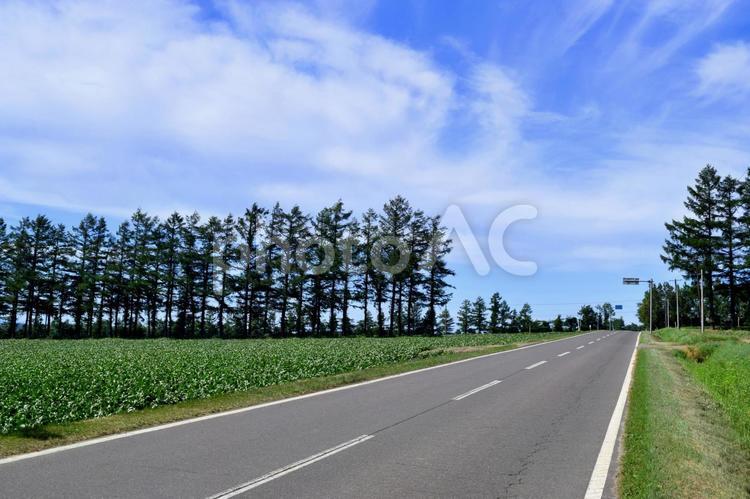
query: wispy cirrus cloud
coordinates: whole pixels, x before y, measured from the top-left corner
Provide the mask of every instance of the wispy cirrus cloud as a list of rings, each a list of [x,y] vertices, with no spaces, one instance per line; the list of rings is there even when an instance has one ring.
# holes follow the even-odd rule
[[[750,44],[743,42],[737,42],[729,44],[721,44],[714,47],[712,51],[699,61],[696,67],[696,71],[699,81],[696,91],[698,95],[712,99],[725,97],[730,98],[741,98],[750,93]]]

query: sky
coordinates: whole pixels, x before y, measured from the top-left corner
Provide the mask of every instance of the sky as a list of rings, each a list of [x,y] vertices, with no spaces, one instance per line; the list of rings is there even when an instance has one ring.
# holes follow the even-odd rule
[[[492,269],[485,276],[477,272],[459,244],[449,259],[455,271],[453,311],[460,300],[499,291],[514,308],[530,302],[537,319],[576,313],[583,303],[622,303],[624,319],[632,322],[643,288],[622,286],[622,276],[674,278],[659,258],[667,221],[683,215],[686,189],[702,166],[711,162],[721,173],[742,177],[750,164],[750,13],[746,0],[559,1],[385,0],[289,2],[189,1],[168,0],[20,2],[0,1],[0,216],[12,221],[38,212],[70,225],[88,211],[118,223],[138,208],[163,216],[175,211],[208,214],[242,213],[251,203],[298,205],[312,213],[340,198],[357,214],[402,193],[415,206],[435,216],[457,208],[464,215]],[[537,263],[534,275],[518,276],[492,263],[488,247],[489,228],[497,215],[516,205],[533,205],[538,216],[511,224],[501,239],[512,257]]]

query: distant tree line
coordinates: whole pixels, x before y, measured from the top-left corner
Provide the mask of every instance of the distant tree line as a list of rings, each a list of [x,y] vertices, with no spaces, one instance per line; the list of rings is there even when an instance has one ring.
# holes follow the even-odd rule
[[[173,337],[177,338],[371,335],[386,336],[439,333],[437,311],[450,300],[450,286],[446,280],[454,273],[445,262],[451,243],[437,216],[428,216],[400,196],[388,201],[380,212],[370,209],[357,220],[340,200],[311,217],[295,206],[285,211],[278,203],[270,210],[254,204],[239,217],[229,215],[223,218],[174,213],[163,220],[139,210],[112,232],[104,218],[89,214],[73,229],[52,223],[45,215],[22,219],[11,228],[0,218],[0,333],[9,337]]]
[[[746,319],[750,300],[750,169],[743,180],[728,175],[722,178],[710,164],[699,172],[694,184],[688,187],[688,194],[684,205],[688,212],[682,218],[665,223],[668,235],[663,248],[662,260],[673,270],[679,271],[683,275],[685,283],[679,288],[681,324],[699,324],[699,286],[701,271],[703,272],[706,307],[706,322],[713,327],[736,327]],[[670,303],[673,324],[676,303],[674,286],[670,283],[657,285],[654,291],[654,315],[655,327],[660,327],[666,323],[665,306]],[[648,324],[648,290],[642,304],[640,319]]]
[[[511,308],[498,292],[491,294],[488,305],[484,298],[480,296],[473,301],[462,300],[455,321],[447,309],[443,309],[439,314],[437,327],[440,334],[493,334],[527,332],[557,332],[614,328],[615,329],[625,329],[625,324],[622,318],[615,318],[615,308],[609,303],[595,306],[587,305],[582,306],[577,317],[569,316],[564,319],[559,314],[552,320],[535,320],[532,316],[532,308],[527,302],[518,310]]]

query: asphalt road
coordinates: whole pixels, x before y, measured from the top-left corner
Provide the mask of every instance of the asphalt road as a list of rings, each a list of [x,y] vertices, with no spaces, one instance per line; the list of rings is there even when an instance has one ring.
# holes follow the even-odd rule
[[[636,332],[597,332],[568,339],[511,351],[235,413],[13,461],[0,461],[0,497],[268,497],[526,497],[583,498],[620,393],[636,342]]]

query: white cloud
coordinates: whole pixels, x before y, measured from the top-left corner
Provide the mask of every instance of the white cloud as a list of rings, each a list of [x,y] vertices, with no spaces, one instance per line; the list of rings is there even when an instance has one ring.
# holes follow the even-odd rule
[[[657,70],[669,62],[676,52],[716,23],[732,4],[735,0],[647,0],[640,5],[638,20],[628,30],[627,34],[610,58],[610,67],[615,67],[619,70],[626,68],[632,74]]]
[[[696,71],[699,81],[697,91],[699,95],[710,98],[729,97],[741,97],[750,93],[750,45],[743,42],[738,42],[733,44],[719,45],[697,63]]]
[[[618,232],[659,234],[664,220],[678,209],[686,185],[705,161],[739,165],[744,151],[736,145],[713,142],[682,134],[660,135],[657,128],[620,133],[598,130],[604,112],[594,103],[573,118],[536,108],[532,94],[513,71],[472,55],[465,75],[440,66],[430,54],[363,31],[335,17],[336,5],[324,5],[325,16],[287,3],[225,4],[224,20],[207,23],[196,6],[175,0],[106,2],[90,1],[59,1],[51,7],[40,3],[7,2],[0,5],[0,68],[7,77],[0,79],[0,200],[122,216],[139,206],[162,215],[175,208],[211,213],[240,210],[254,201],[296,203],[311,211],[340,197],[356,210],[379,206],[389,197],[402,192],[419,206],[438,214],[450,203],[462,203],[473,228],[487,228],[494,215],[515,202],[539,206],[540,217],[517,228],[523,251],[543,253],[548,260],[587,258],[591,254],[558,251],[543,242],[552,234],[562,244],[587,247]],[[525,124],[585,131],[586,137],[564,136],[564,151],[587,147],[586,140],[607,142],[613,153],[592,155],[588,163],[568,166],[575,175],[548,168],[561,150],[526,135]],[[608,1],[587,1],[584,15],[566,20],[566,43],[574,44],[608,9]]]

